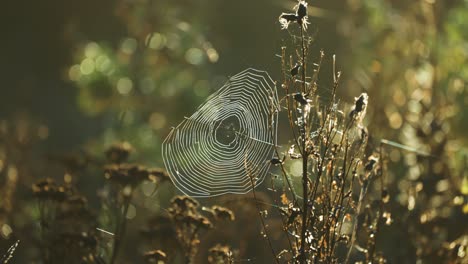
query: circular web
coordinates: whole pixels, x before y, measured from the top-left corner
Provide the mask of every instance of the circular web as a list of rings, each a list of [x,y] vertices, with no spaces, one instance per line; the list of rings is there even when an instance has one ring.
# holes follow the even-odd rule
[[[165,166],[175,186],[185,194],[194,197],[210,197],[229,193],[238,194],[243,194],[252,190],[252,176],[256,187],[262,182],[268,171],[276,142],[277,118],[277,110],[278,100],[275,85],[267,72],[253,69],[247,69],[230,78],[225,85],[209,97],[197,110],[191,117],[187,118],[171,131],[161,146]]]

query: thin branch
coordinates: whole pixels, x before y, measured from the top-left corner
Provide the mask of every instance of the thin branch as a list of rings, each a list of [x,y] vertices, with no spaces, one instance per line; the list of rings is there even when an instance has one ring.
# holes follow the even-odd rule
[[[250,179],[252,188],[253,197],[255,201],[256,207],[259,214],[259,216],[263,230],[272,254],[274,258],[276,263],[279,264],[279,260],[278,260],[269,235],[262,215],[258,201],[256,196],[255,187],[255,183],[253,179],[253,175],[250,173],[248,164],[247,163],[247,152],[246,155],[244,159],[244,165],[247,173]]]

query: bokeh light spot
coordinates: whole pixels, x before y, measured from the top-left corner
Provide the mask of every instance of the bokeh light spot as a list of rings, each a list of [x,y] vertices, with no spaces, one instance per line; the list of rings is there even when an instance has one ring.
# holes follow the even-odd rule
[[[177,28],[181,30],[182,31],[186,32],[190,31],[191,27],[189,23],[185,22],[179,22],[177,26]]]
[[[149,119],[149,123],[152,129],[157,130],[161,129],[162,128],[166,125],[166,119],[165,115],[162,114],[157,112],[155,112],[151,114]]]
[[[165,45],[166,43],[166,37],[163,35],[159,33],[155,32],[155,33],[148,35],[147,37],[147,41],[149,48],[153,49],[158,50],[162,49]],[[148,40],[148,37],[149,38],[151,39]]]
[[[8,239],[13,232],[12,228],[7,224],[3,224],[1,230],[1,234],[4,239]]]
[[[91,59],[96,57],[100,52],[100,48],[98,44],[94,42],[91,42],[86,45],[84,53],[87,58],[91,58]]]
[[[202,64],[204,55],[202,51],[203,50],[201,50],[197,48],[191,48],[186,52],[185,57],[186,61],[191,64],[196,65]]]
[[[67,173],[65,173],[64,176],[64,182],[68,184],[70,184],[72,182],[72,178],[73,178],[71,174]]]
[[[10,165],[8,168],[7,175],[9,181],[15,182],[17,180],[18,176],[18,169],[14,166]]]
[[[134,53],[137,47],[137,41],[133,38],[127,38],[122,42],[121,47],[122,52],[126,53],[126,54],[130,55]]]
[[[77,81],[79,80],[81,76],[81,72],[80,65],[77,64],[70,67],[68,73],[69,80],[73,81]]]
[[[389,117],[390,126],[394,129],[398,129],[402,126],[403,122],[402,116],[397,112],[393,112]]]
[[[110,70],[112,65],[111,61],[108,57],[104,55],[101,55],[97,57],[95,62],[96,68],[97,70],[101,72],[106,73]]]
[[[95,69],[95,63],[93,59],[87,58],[81,62],[80,69],[82,74],[87,75],[93,73]]]
[[[206,50],[206,53],[210,62],[214,63],[218,61],[219,57],[219,55],[217,51],[213,48],[210,48]]]
[[[125,77],[120,79],[119,79],[117,83],[117,89],[120,94],[124,95],[128,95],[131,91],[133,88],[133,83],[129,78]]]

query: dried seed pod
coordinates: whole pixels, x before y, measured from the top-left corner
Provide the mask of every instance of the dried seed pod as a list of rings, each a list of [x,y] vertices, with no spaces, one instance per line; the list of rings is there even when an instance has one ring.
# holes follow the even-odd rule
[[[301,65],[297,64],[292,68],[290,70],[291,77],[292,75],[293,77],[297,75],[299,71],[300,66]]]
[[[294,95],[294,99],[298,102],[303,106],[308,104],[310,101],[310,99],[307,99],[306,95],[302,93],[295,93]]]
[[[385,187],[385,189],[383,189],[381,196],[382,202],[384,203],[388,203],[390,200],[390,196],[388,191]]]
[[[293,22],[297,21],[298,19],[297,15],[293,13],[282,13],[279,18],[279,21],[282,27],[282,29],[287,29],[290,23]]]
[[[298,5],[297,5],[293,8],[297,11],[294,13],[282,13],[279,18],[280,23],[282,27],[282,29],[287,29],[290,23],[295,22],[299,24],[304,30],[307,29],[307,25],[309,24],[307,18],[307,2],[303,1],[299,1]]]
[[[376,157],[372,156],[371,155],[368,159],[368,162],[366,163],[365,168],[364,168],[366,172],[371,172],[374,168],[374,167],[378,160]]]
[[[303,19],[307,16],[307,2],[303,1],[300,1],[298,5],[297,4],[297,9],[296,14],[298,18],[298,19],[302,20]]]
[[[360,123],[364,117],[365,115],[368,102],[368,97],[367,93],[362,93],[359,97],[355,98],[355,103],[353,107],[353,108],[349,114],[349,117],[353,120],[357,121]]]
[[[272,158],[270,161],[271,164],[274,165],[278,165],[283,163],[283,160],[278,158]]]

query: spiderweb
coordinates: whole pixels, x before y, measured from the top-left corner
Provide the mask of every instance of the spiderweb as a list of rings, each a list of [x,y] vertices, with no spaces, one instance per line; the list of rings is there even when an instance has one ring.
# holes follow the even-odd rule
[[[255,186],[261,184],[267,174],[276,143],[277,117],[278,100],[275,85],[267,72],[249,68],[232,77],[203,103],[192,116],[188,117],[173,129],[162,144],[162,153],[165,166],[175,186],[186,195],[197,197],[210,197],[229,193],[238,194],[243,194],[252,190],[252,178]]]

